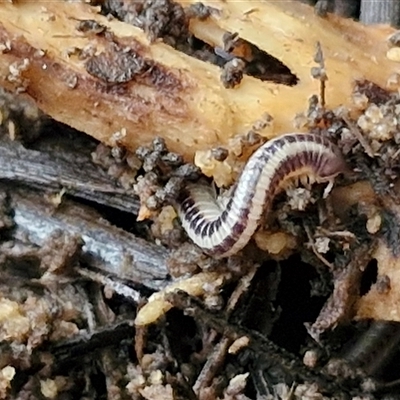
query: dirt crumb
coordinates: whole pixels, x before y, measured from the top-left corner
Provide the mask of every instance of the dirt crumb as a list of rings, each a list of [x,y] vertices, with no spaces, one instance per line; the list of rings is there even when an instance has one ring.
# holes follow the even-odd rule
[[[188,36],[188,19],[181,5],[170,0],[163,0],[159,1],[149,0],[142,0],[133,2],[127,1],[116,2],[112,0],[108,0],[103,3],[102,8],[105,14],[110,13],[123,21],[143,29],[147,34],[151,41],[155,41],[158,38],[162,38],[168,44],[176,46],[178,42],[183,42]]]

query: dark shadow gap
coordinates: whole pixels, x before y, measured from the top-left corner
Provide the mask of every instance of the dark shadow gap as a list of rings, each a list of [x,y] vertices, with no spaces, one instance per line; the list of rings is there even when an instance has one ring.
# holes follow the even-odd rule
[[[271,334],[270,339],[280,346],[291,352],[296,353],[305,342],[308,335],[305,325],[306,322],[313,322],[317,317],[326,300],[325,297],[312,296],[311,289],[312,289],[311,282],[319,277],[313,266],[302,262],[299,256],[295,255],[280,263],[281,267],[281,280],[279,286],[276,302],[276,307],[282,309],[279,318],[275,323]]]
[[[368,264],[363,273],[360,284],[360,296],[363,296],[368,293],[371,288],[371,286],[377,282],[378,272],[378,268],[377,261],[376,259],[372,259]]]

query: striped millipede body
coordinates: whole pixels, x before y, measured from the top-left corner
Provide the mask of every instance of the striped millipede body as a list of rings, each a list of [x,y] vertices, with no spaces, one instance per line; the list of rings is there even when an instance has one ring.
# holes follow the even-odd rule
[[[273,198],[287,183],[291,179],[307,179],[310,183],[317,182],[328,182],[331,187],[335,177],[346,169],[344,160],[337,147],[324,137],[310,134],[293,133],[284,135],[269,141],[256,150],[249,159],[236,183],[228,200],[223,203],[215,198],[212,188],[205,185],[191,184],[186,186],[178,203],[177,210],[183,226],[191,240],[209,254],[219,258],[230,256],[242,249],[248,242],[258,226],[264,212],[268,212],[272,205]]]

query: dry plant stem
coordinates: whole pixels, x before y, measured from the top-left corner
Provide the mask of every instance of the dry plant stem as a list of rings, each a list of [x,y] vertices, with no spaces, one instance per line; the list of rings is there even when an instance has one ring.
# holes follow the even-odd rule
[[[232,339],[224,337],[216,346],[212,354],[208,358],[193,387],[194,392],[198,395],[201,393],[201,390],[211,385],[213,379],[225,361],[225,357],[230,345],[232,344]],[[234,291],[230,297],[226,309],[225,316],[229,317],[235,308],[236,305],[240,298],[247,290],[258,269],[259,265],[254,265],[249,272],[241,278]],[[209,336],[216,335],[216,331],[211,331]]]
[[[135,330],[135,334],[134,345],[136,356],[138,360],[139,365],[142,365],[142,361],[143,359],[146,342],[147,334],[147,327],[143,326],[136,326]]]
[[[226,355],[229,348],[232,343],[232,338],[223,337],[216,345],[212,354],[208,356],[207,361],[203,367],[193,387],[193,391],[199,396],[202,390],[210,386],[214,378],[217,374],[220,369],[224,364]]]
[[[368,156],[372,158],[374,157],[374,152],[367,140],[360,130],[357,125],[353,123],[350,119],[344,116],[343,115],[343,119],[352,133],[357,139],[365,151]]]
[[[373,249],[360,245],[358,249],[354,251],[351,262],[345,268],[334,276],[334,289],[332,294],[325,304],[317,319],[308,329],[310,336],[318,342],[321,334],[344,320],[350,320],[355,312],[354,305],[358,299],[359,295],[359,286],[362,273],[371,258],[371,253]]]
[[[122,340],[133,336],[134,332],[133,321],[124,321],[108,326],[100,328],[93,332],[81,334],[77,336],[51,346],[50,351],[58,360],[57,367],[61,367],[61,362],[70,361],[79,358],[83,355],[93,351],[99,348],[104,348],[105,344],[109,346],[117,344]]]
[[[101,350],[100,358],[101,368],[104,374],[107,394],[107,398],[110,399],[116,398],[117,399],[121,399],[123,394],[123,390],[120,386],[119,382],[124,373],[126,373],[126,367],[116,355],[115,348],[108,347]]]
[[[389,24],[393,26],[399,26],[400,20],[400,4],[398,0],[361,0],[360,21],[366,24]]]
[[[225,315],[228,317],[231,315],[235,308],[242,295],[246,293],[260,265],[254,263],[248,273],[241,278],[232,294],[229,299],[228,302]]]
[[[313,371],[308,370],[295,356],[278,346],[261,334],[256,331],[251,331],[239,326],[230,324],[225,320],[206,310],[202,307],[198,301],[181,291],[167,294],[168,300],[176,307],[185,311],[186,314],[200,320],[206,325],[214,329],[231,340],[235,340],[243,336],[249,337],[249,347],[254,350],[258,357],[267,357],[270,363],[274,364],[285,370],[288,375],[294,377],[292,379],[318,383],[320,390],[334,391],[332,392],[343,391],[338,384],[332,382],[328,382],[325,377]]]
[[[312,235],[310,227],[308,225],[304,225],[304,228],[306,232],[309,241],[308,244],[311,248],[312,251],[316,257],[320,260],[322,264],[326,266],[332,271],[334,268],[333,264],[328,261],[317,249],[314,242],[313,235]]]
[[[139,303],[142,297],[139,291],[133,289],[127,285],[122,282],[118,281],[117,277],[110,277],[106,275],[104,271],[92,271],[81,266],[74,269],[78,274],[83,277],[91,280],[107,287],[107,289],[112,291],[117,294],[124,297],[126,299],[135,303]]]
[[[121,389],[118,390],[118,382],[121,376],[126,373],[126,365],[120,358],[113,347],[106,346],[100,349],[99,356],[102,370],[105,376],[108,398],[118,397],[118,395],[121,391]],[[93,314],[92,318],[98,326],[94,326],[89,332],[98,331],[104,327],[109,327],[115,324],[116,316],[108,307],[105,303],[101,288],[97,285],[92,285],[93,287],[88,290],[89,294],[89,298],[91,302],[91,306],[90,310]],[[127,338],[132,338],[134,333],[133,330],[127,332]],[[116,330],[119,331],[119,335],[124,339],[123,335],[121,335],[122,331],[119,325]]]
[[[222,47],[222,35],[227,32],[239,32],[241,36],[281,61],[299,78],[299,84],[293,87],[265,82],[246,76],[236,89],[225,89],[220,81],[220,68],[195,59],[169,47],[158,41],[151,44],[140,29],[115,20],[109,20],[97,14],[97,9],[88,5],[48,1],[44,7],[36,2],[0,3],[0,43],[11,45],[0,56],[0,84],[11,90],[23,90],[37,102],[39,107],[54,118],[89,134],[106,143],[113,143],[113,133],[118,132],[121,143],[131,149],[151,140],[156,135],[164,136],[171,150],[183,153],[188,160],[197,149],[225,144],[232,135],[243,133],[267,111],[274,119],[274,136],[293,130],[293,118],[303,110],[311,93],[318,92],[318,83],[311,78],[310,71],[316,41],[320,41],[329,75],[326,95],[328,108],[342,105],[351,106],[351,96],[354,80],[364,78],[384,87],[388,77],[396,70],[396,64],[386,59],[386,38],[393,30],[386,28],[367,29],[354,22],[329,15],[326,20],[315,16],[312,8],[296,1],[247,3],[234,1],[212,0],[203,3],[221,11],[204,21],[192,20],[191,29],[197,37],[214,46]],[[98,54],[106,49],[118,57],[112,48],[112,41],[123,48],[127,47],[142,60],[147,60],[153,65],[150,76],[137,75],[125,83],[111,84],[86,73],[84,60],[75,55],[66,55],[72,48],[87,49],[92,46]],[[109,35],[85,35],[75,29],[77,20],[93,19],[108,28]],[[25,69],[20,73],[21,80],[9,79],[11,70],[24,63]],[[186,0],[181,3],[186,6],[198,0]]]
[[[50,234],[57,230],[80,235],[85,243],[82,250],[82,258],[85,263],[105,274],[140,285],[146,286],[152,289],[159,290],[168,284],[168,274],[166,263],[168,252],[160,246],[153,245],[123,230],[113,226],[103,219],[95,211],[66,200],[58,210],[45,201],[42,194],[31,191],[1,186],[0,190],[7,191],[10,197],[16,226],[15,237],[23,241],[27,238],[36,245],[43,245]]]
[[[111,310],[106,302],[104,294],[102,285],[98,285],[94,283],[87,287],[88,296],[92,306],[90,310],[93,315],[92,319],[96,321],[96,325],[101,326],[110,325],[116,322],[116,314]],[[97,327],[93,326],[92,331]]]
[[[24,147],[20,142],[4,139],[0,140],[0,179],[4,179],[43,189],[47,189],[55,191],[63,189],[65,193],[74,197],[91,201],[124,211],[137,214],[139,207],[138,198],[132,193],[117,186],[105,172],[93,164],[90,155],[83,147],[78,151],[76,147],[71,149],[71,143],[61,137],[54,137],[53,146],[46,146],[46,149],[41,150],[40,145],[35,150]]]

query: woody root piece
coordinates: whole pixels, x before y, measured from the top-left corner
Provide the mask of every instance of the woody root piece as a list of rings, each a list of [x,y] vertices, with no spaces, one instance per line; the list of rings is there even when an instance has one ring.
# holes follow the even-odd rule
[[[370,247],[369,252],[365,251],[363,256],[357,259],[360,264],[354,272],[359,273],[364,273],[368,263],[375,265],[375,276],[365,294],[358,298],[354,296],[354,318],[359,321],[368,319],[400,322],[400,255],[398,249],[398,231],[400,216],[400,207],[392,201],[392,198],[398,198],[400,194],[400,185],[398,181],[393,188],[392,197],[386,196],[379,198],[369,183],[365,181],[360,181],[351,185],[334,189],[332,196],[336,211],[341,212],[356,204],[362,204],[367,215],[366,228],[369,233],[375,237],[374,244]],[[384,218],[391,223],[386,229],[382,228]],[[353,294],[345,291],[343,293]],[[350,275],[355,274],[350,271]]]
[[[335,107],[341,104],[351,106],[351,93],[355,79],[367,79],[385,88],[389,77],[396,71],[397,63],[386,56],[388,50],[386,40],[391,31],[388,27],[368,28],[354,22],[329,15],[325,20],[313,14],[312,8],[295,1],[275,2],[241,2],[220,0],[203,2],[214,10],[207,19],[191,19],[189,30],[214,52],[225,53],[223,35],[237,33],[245,49],[254,49],[275,59],[294,76],[291,82],[275,83],[245,74],[238,85],[228,89],[221,81],[221,67],[195,58],[171,47],[159,40],[151,41],[142,30],[126,23],[100,15],[99,8],[85,4],[54,2],[0,2],[0,84],[9,90],[25,93],[34,99],[42,110],[54,118],[111,145],[117,142],[131,149],[148,142],[157,135],[164,137],[171,150],[180,152],[189,160],[197,150],[228,143],[229,138],[246,133],[266,112],[272,117],[272,122],[260,133],[268,137],[294,130],[294,117],[307,107],[308,97],[319,92],[319,81],[312,78],[311,69],[316,66],[314,59],[316,42],[320,42],[325,58],[325,67],[328,77],[326,95],[327,107]],[[98,28],[86,30],[77,28],[84,20],[90,20],[90,25]],[[245,62],[251,61],[251,54],[245,51],[237,55]],[[195,1],[180,2],[186,7]]]

